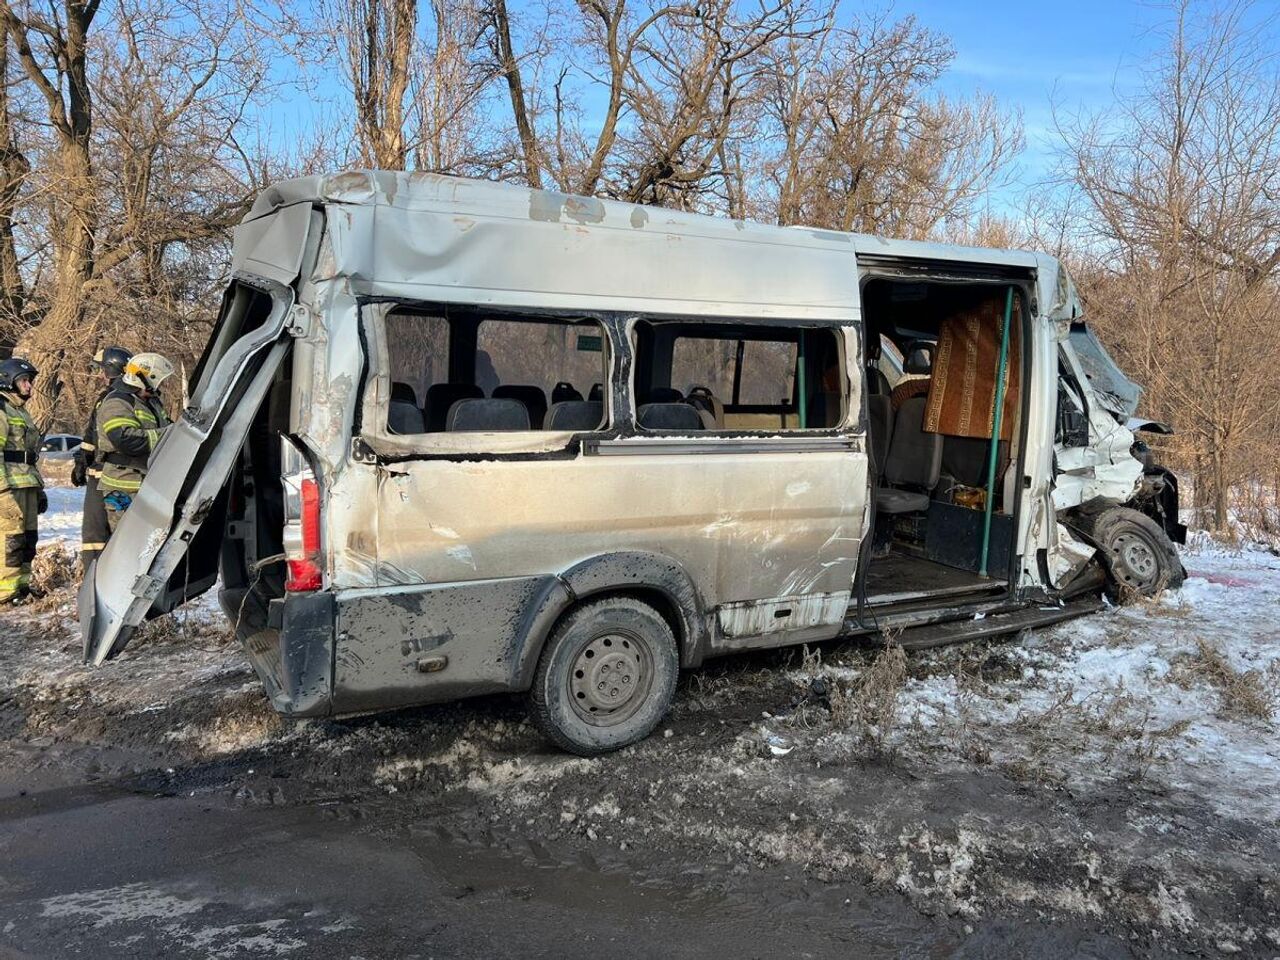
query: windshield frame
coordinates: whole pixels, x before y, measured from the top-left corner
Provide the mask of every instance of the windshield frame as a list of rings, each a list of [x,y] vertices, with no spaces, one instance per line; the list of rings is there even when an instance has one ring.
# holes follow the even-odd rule
[[[1139,404],[1143,388],[1126,376],[1088,325],[1083,322],[1073,322],[1070,327],[1069,340],[1090,388],[1097,398],[1100,405],[1126,419],[1133,416]]]

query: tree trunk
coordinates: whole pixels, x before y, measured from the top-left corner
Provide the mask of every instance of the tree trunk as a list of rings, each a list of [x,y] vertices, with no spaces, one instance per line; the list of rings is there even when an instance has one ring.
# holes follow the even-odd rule
[[[542,189],[541,170],[537,140],[529,115],[518,61],[513,50],[508,10],[505,0],[495,0],[493,10],[495,35],[499,61],[507,81],[513,114],[524,158],[526,177],[530,186],[536,189]]]
[[[24,341],[30,360],[41,370],[27,408],[43,433],[53,422],[56,399],[61,389],[60,374],[70,346],[91,347],[84,336],[84,286],[93,275],[97,218],[97,202],[90,149],[92,121],[92,101],[87,69],[88,29],[97,8],[97,0],[68,0],[66,7],[66,37],[59,52],[66,71],[65,104],[52,97],[50,105],[59,141],[54,179],[55,265],[50,308]]]
[[[1229,532],[1229,490],[1226,451],[1216,436],[1211,456],[1213,477],[1213,515],[1215,532],[1224,533]]]
[[[25,286],[20,272],[14,232],[14,216],[22,184],[30,170],[30,165],[18,145],[10,106],[8,44],[6,36],[0,46],[0,358],[10,355],[23,325],[23,312],[26,296]]]

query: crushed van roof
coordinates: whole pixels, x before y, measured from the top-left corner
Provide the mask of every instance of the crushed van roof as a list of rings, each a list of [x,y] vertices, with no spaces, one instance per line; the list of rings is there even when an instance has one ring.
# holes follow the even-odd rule
[[[304,203],[346,212],[342,218],[331,216],[334,275],[352,277],[355,292],[367,295],[410,295],[444,301],[601,309],[629,309],[681,314],[837,320],[860,317],[858,278],[852,255],[1057,269],[1056,260],[1034,253],[892,239],[805,227],[783,227],[430,173],[356,170],[282,181],[262,191],[244,220],[241,231],[281,208]]]

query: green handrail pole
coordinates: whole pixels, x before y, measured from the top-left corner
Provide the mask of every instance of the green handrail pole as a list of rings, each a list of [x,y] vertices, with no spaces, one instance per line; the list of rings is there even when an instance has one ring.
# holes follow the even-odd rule
[[[999,435],[1001,431],[1010,326],[1012,311],[1014,289],[1011,285],[1007,291],[996,383],[993,416],[993,426],[990,446],[983,532],[979,570],[979,576],[987,577],[990,536],[994,505],[994,494]]]
[[[798,357],[799,415],[799,429],[807,429],[806,379],[805,338],[805,330],[801,329],[799,336]]]

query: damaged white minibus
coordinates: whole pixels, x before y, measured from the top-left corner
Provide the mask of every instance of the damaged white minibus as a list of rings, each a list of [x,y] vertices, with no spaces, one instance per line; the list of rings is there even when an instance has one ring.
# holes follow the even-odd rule
[[[353,172],[283,182],[263,192],[235,234],[233,277],[184,413],[158,444],[146,482],[80,591],[85,657],[96,665],[119,654],[140,622],[214,587],[276,709],[292,717],[356,714],[498,691],[528,692],[534,719],[556,745],[583,755],[615,749],[648,735],[670,707],[678,672],[724,653],[893,630],[905,646],[925,646],[1040,626],[1097,609],[1103,591],[1147,593],[1181,582],[1176,478],[1155,463],[1134,430],[1165,428],[1132,420],[1139,394],[1091,335],[1066,272],[1053,257],[762,225],[427,174]]]

